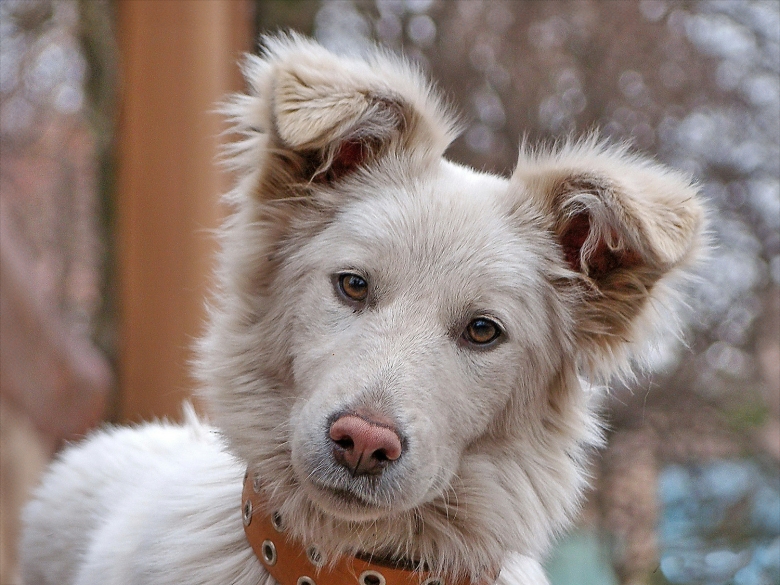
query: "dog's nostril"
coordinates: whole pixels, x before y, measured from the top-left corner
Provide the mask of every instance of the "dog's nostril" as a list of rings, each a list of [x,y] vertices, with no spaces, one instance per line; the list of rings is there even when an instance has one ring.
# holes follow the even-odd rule
[[[354,448],[354,443],[353,441],[350,437],[346,437],[335,441],[333,441],[343,449],[350,449]]]
[[[390,461],[389,460],[385,451],[383,450],[378,450],[373,453],[372,452],[372,457],[376,460],[380,462]]]

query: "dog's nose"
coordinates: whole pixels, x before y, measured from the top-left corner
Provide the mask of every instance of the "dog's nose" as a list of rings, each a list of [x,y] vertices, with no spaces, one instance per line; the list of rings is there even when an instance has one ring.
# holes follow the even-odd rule
[[[330,426],[329,436],[333,443],[333,456],[338,463],[351,471],[353,475],[379,475],[389,463],[396,460],[401,456],[403,449],[402,442],[397,431],[393,425],[353,414],[340,415]]]

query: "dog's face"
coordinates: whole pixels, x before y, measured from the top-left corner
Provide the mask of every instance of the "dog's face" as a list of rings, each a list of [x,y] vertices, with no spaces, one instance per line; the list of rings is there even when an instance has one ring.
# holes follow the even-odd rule
[[[441,568],[478,575],[511,550],[536,555],[573,514],[584,482],[584,452],[599,439],[587,391],[577,375],[607,375],[625,365],[626,349],[652,325],[653,307],[670,272],[691,262],[701,244],[702,212],[687,178],[591,140],[542,153],[521,152],[517,169],[509,179],[475,172],[441,158],[454,133],[446,110],[416,71],[384,55],[373,55],[366,61],[339,58],[299,38],[270,39],[267,54],[246,63],[251,95],[236,97],[227,109],[243,139],[235,146],[232,160],[242,177],[230,197],[237,210],[224,228],[220,275],[221,288],[197,365],[213,415],[236,453],[253,469],[296,536],[340,552],[363,548],[419,559]]]
[[[346,202],[314,236],[302,242],[280,267],[278,281],[290,284],[286,293],[295,308],[289,328],[295,402],[291,414],[292,465],[303,488],[328,512],[346,519],[369,519],[410,509],[434,498],[449,486],[465,449],[489,431],[513,396],[527,402],[552,370],[546,363],[540,371],[537,356],[548,352],[551,320],[543,295],[548,291],[542,268],[546,259],[539,251],[550,244],[531,220],[514,215],[508,195],[509,182],[440,161],[417,166],[410,161],[404,166],[376,164],[371,171],[380,178],[373,183],[346,179],[338,187]],[[382,424],[397,434],[401,450],[397,456],[357,470],[334,455],[341,447],[330,432],[335,420],[350,413]],[[386,457],[381,441],[364,456]]]

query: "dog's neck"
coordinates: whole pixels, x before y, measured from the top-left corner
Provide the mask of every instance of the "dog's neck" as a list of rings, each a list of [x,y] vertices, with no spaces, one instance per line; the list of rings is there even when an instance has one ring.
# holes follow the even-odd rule
[[[350,582],[360,585],[489,585],[495,582],[497,574],[477,582],[466,579],[450,579],[433,573],[411,560],[380,560],[369,552],[349,557],[342,557],[332,562],[313,546],[307,546],[285,535],[284,519],[276,512],[269,511],[261,489],[253,480],[252,474],[246,473],[244,481],[242,500],[242,515],[246,537],[255,554],[271,576],[281,585],[343,585]]]

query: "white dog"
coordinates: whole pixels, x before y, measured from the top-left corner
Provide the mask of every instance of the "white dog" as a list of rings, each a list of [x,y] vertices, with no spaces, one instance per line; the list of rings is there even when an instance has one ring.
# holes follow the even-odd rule
[[[252,91],[232,99],[226,109],[240,136],[229,155],[241,178],[227,199],[236,209],[222,230],[219,287],[195,364],[215,427],[207,426],[190,413],[184,426],[162,423],[102,431],[64,452],[52,466],[25,515],[23,570],[26,585],[274,585],[412,583],[534,585],[547,583],[539,565],[552,539],[567,527],[580,506],[588,452],[602,440],[596,415],[597,390],[581,380],[598,380],[625,369],[633,346],[652,328],[670,276],[691,263],[702,247],[703,211],[689,178],[591,139],[536,153],[524,147],[510,179],[474,171],[441,158],[455,134],[453,119],[439,97],[412,66],[378,51],[363,59],[338,57],[299,36],[268,38],[264,55],[247,59],[244,72]]]

